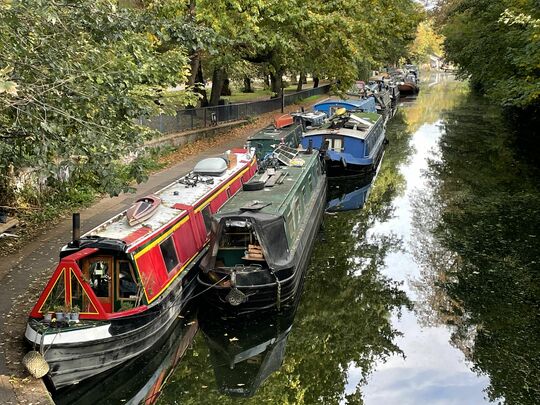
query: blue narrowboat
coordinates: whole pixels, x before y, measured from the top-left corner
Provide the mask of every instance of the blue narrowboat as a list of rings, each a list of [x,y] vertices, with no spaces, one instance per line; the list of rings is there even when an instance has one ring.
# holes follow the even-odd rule
[[[325,156],[327,175],[332,176],[362,175],[372,173],[381,159],[385,141],[385,130],[382,116],[374,112],[349,112],[342,108],[337,110],[331,118],[319,128],[305,131],[302,137],[302,144],[303,148],[309,148],[311,142],[312,147],[320,150]]]

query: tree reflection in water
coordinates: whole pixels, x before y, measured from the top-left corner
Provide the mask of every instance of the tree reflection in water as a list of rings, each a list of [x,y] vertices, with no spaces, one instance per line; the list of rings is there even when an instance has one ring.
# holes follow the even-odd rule
[[[390,133],[397,135],[391,141],[368,202],[362,211],[349,211],[325,218],[324,227],[312,256],[299,309],[288,340],[284,363],[280,369],[271,375],[252,398],[246,398],[242,402],[248,404],[280,404],[284,403],[305,404],[331,404],[345,401],[350,404],[362,404],[360,387],[377,362],[401,351],[393,342],[398,333],[391,324],[389,315],[410,303],[398,284],[380,273],[386,255],[391,251],[400,248],[400,241],[394,236],[367,236],[367,232],[376,221],[386,221],[392,214],[392,201],[403,188],[403,179],[396,167],[405,161],[409,153],[409,136],[403,114],[399,113],[391,123]],[[215,385],[209,348],[199,335],[163,393],[160,403],[204,404],[208,403],[235,404],[239,400],[220,394]],[[347,396],[344,391],[349,379],[347,371],[351,365],[362,372],[362,378],[353,394]]]
[[[504,126],[498,111],[487,106],[480,100],[470,97],[446,114],[443,123],[445,133],[440,139],[440,157],[431,161],[427,174],[432,192],[416,196],[414,201],[415,257],[422,266],[422,276],[414,285],[424,304],[415,310],[426,324],[445,324],[452,328],[452,343],[463,351],[477,373],[487,374],[490,378],[488,394],[492,401],[503,400],[508,404],[540,404],[540,286],[538,276],[540,244],[540,192],[539,171],[521,162],[514,146],[514,134]]]

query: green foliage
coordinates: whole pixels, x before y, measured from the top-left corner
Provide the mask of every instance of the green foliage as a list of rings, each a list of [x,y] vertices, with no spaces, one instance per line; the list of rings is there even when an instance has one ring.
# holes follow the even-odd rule
[[[86,184],[93,186],[98,190],[114,194],[127,190],[127,180],[144,180],[143,167],[135,160],[127,173],[120,161],[131,154],[135,154],[146,139],[153,135],[152,131],[137,124],[136,118],[171,111],[174,105],[185,105],[193,99],[190,92],[176,92],[174,99],[162,96],[167,88],[184,82],[188,72],[186,51],[181,47],[165,47],[158,35],[153,33],[156,19],[149,10],[118,8],[114,2],[103,0],[95,1],[79,0],[67,3],[33,0],[28,2],[0,3],[0,34],[0,116],[0,187],[8,185],[18,178],[22,170],[29,168],[33,173],[33,183],[45,184],[60,191]]]
[[[409,48],[411,58],[415,63],[420,64],[429,63],[429,56],[432,54],[440,56],[442,55],[442,45],[444,38],[435,31],[433,20],[425,20],[418,25],[417,29],[416,38]]]
[[[448,58],[459,65],[461,76],[470,77],[473,87],[486,93],[492,101],[500,105],[522,109],[533,107],[540,108],[540,10],[535,0],[525,0],[517,2],[512,0],[453,0],[443,9],[445,26],[443,32],[446,37],[444,48]]]

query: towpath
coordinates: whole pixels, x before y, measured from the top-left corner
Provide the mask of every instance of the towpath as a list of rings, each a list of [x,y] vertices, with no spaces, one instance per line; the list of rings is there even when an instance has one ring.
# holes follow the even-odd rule
[[[48,394],[41,380],[36,380],[28,376],[21,363],[22,358],[27,350],[23,342],[23,338],[27,316],[55,267],[60,249],[71,237],[71,217],[66,217],[14,254],[0,258],[0,285],[2,289],[0,296],[0,312],[3,316],[3,320],[0,324],[0,403],[5,404],[34,403],[48,403]],[[140,196],[155,192],[191,170],[198,160],[210,156],[214,156],[234,147],[242,146],[249,135],[269,124],[278,111],[261,115],[255,122],[221,135],[211,140],[204,140],[187,147],[192,153],[186,157],[182,149],[168,161],[169,167],[151,175],[147,182],[137,185],[135,193],[100,199],[91,207],[81,210],[81,233],[88,231],[116,214],[126,209]],[[287,112],[299,110],[299,104],[285,108]],[[175,156],[183,159],[174,164]]]

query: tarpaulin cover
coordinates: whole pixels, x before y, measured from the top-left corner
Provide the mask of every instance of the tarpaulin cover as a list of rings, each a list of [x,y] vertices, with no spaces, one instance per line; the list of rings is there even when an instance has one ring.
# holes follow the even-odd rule
[[[276,271],[293,266],[293,257],[290,253],[285,228],[285,223],[282,215],[270,214],[262,212],[252,211],[240,211],[230,213],[216,214],[212,220],[212,227],[211,254],[205,257],[201,265],[204,269],[209,269],[214,267],[217,253],[219,248],[219,241],[224,227],[227,220],[249,221],[252,225],[263,251],[265,259],[269,267]]]

